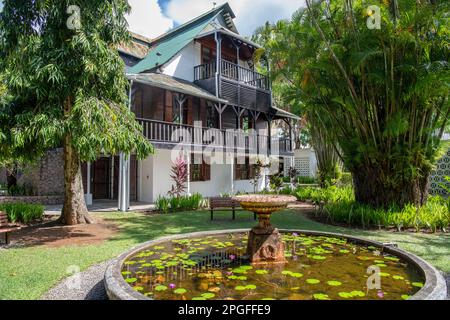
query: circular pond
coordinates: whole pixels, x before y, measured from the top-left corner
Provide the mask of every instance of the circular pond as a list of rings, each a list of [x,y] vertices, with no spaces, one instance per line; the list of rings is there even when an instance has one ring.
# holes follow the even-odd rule
[[[198,300],[326,300],[367,299],[371,300],[432,299],[440,299],[446,296],[445,282],[437,271],[423,260],[401,250],[378,243],[336,234],[314,233],[303,231],[282,231],[282,238],[285,245],[286,264],[251,265],[246,254],[248,230],[236,230],[225,232],[199,233],[165,238],[147,243],[123,255],[107,269],[105,283],[110,299]]]

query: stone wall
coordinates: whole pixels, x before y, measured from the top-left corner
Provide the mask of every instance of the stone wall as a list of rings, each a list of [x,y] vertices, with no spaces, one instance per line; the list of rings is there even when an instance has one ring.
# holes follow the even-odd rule
[[[18,197],[0,196],[0,204],[3,203],[23,203],[32,204],[51,205],[55,205],[62,204],[64,200],[62,195],[58,195],[60,196],[38,196],[22,197]]]
[[[33,164],[26,165],[23,169],[19,170],[17,182],[20,186],[25,185],[30,187],[33,196],[45,196],[64,195],[64,174],[63,149],[56,149],[47,152],[45,156],[39,161]],[[6,184],[6,171],[4,168],[0,168],[0,184]]]
[[[47,152],[45,156],[36,164],[25,167],[18,177],[18,184],[21,185],[25,184],[32,186],[33,192],[35,196],[41,196],[62,195],[64,192],[64,174],[63,149],[56,149]]]

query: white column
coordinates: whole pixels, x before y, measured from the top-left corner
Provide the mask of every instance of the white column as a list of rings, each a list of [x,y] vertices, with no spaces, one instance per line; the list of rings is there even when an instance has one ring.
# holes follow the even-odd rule
[[[86,182],[87,188],[85,196],[85,201],[87,206],[88,205],[89,206],[93,204],[93,197],[91,193],[91,164],[89,161],[87,164],[87,175]]]
[[[231,193],[233,196],[235,191],[234,188],[235,190],[234,179],[234,157],[232,153],[231,158]]]
[[[118,201],[119,211],[123,212],[127,212],[129,208],[129,201],[130,195],[129,197],[130,169],[130,165],[129,156],[122,153],[120,154],[119,175],[119,188]]]
[[[188,151],[187,153],[186,151],[187,157],[187,191],[187,195],[190,196],[191,196],[191,171],[190,173],[191,167],[191,156]]]

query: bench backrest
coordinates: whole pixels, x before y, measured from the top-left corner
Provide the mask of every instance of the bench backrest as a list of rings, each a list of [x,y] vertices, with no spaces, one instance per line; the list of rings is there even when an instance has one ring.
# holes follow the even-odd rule
[[[219,197],[221,198],[217,197],[215,198],[211,198],[209,199],[210,207],[213,208],[231,208],[236,207],[234,208],[240,207],[240,203],[236,201],[231,198]]]
[[[0,227],[3,226],[4,226],[8,225],[9,221],[8,223],[8,218],[6,214],[6,213],[0,211]]]

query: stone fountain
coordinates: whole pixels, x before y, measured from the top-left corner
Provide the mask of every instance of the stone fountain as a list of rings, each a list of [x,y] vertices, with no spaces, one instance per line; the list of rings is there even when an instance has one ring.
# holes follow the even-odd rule
[[[239,203],[243,209],[256,213],[260,223],[250,231],[247,248],[247,254],[252,264],[257,265],[271,263],[286,263],[285,254],[285,247],[280,234],[278,230],[271,225],[270,220],[272,213],[285,209],[289,203],[297,201],[294,196],[275,195],[243,195],[232,198]]]

